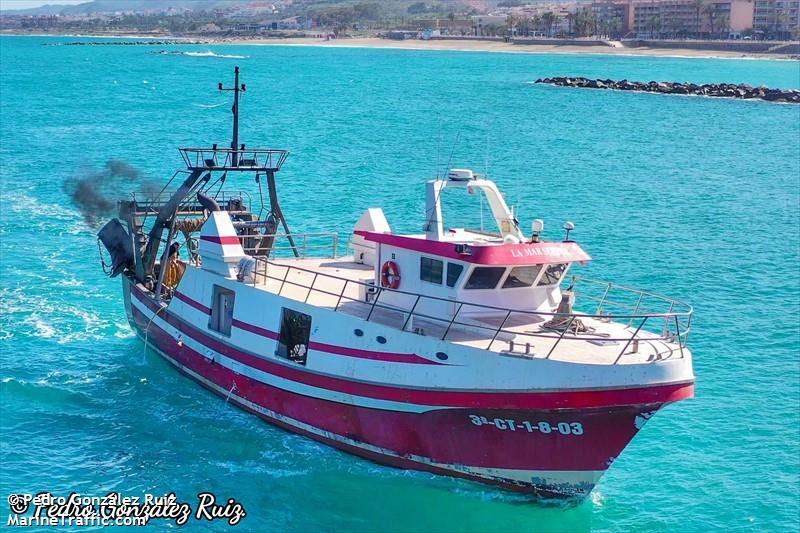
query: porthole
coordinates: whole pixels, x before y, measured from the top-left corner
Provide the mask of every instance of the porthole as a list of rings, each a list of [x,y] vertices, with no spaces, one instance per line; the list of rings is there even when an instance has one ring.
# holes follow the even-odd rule
[[[385,337],[381,336],[377,336],[376,339],[378,343],[382,344],[386,344],[387,341]]]
[[[441,360],[446,360],[448,359],[448,355],[446,353],[442,352],[437,352],[436,355],[437,358]]]
[[[359,337],[362,337],[364,334],[363,330],[359,329],[355,329],[354,332],[355,335]]]

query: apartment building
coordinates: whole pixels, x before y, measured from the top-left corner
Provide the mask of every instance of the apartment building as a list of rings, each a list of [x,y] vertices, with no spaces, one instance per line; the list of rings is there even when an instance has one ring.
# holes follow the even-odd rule
[[[800,0],[755,0],[755,4],[753,22],[753,28],[758,31],[768,34],[782,37],[786,37],[792,35],[797,37],[797,33],[800,29]]]

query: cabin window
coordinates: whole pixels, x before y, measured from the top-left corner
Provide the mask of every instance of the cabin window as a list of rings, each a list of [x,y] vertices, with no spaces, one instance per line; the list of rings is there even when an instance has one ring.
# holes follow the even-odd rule
[[[561,264],[554,264],[548,265],[540,281],[539,285],[553,285],[559,283],[566,269],[567,265],[565,262]]]
[[[276,354],[305,366],[310,339],[312,316],[283,307],[281,317],[281,324]]]
[[[476,267],[473,271],[469,279],[465,285],[464,289],[494,289],[499,282],[505,271],[505,267]]]
[[[420,279],[432,283],[441,285],[443,276],[443,261],[425,257],[420,257]]]
[[[233,291],[217,285],[213,285],[212,300],[210,318],[208,326],[211,330],[221,333],[230,337],[233,318],[233,311],[235,298],[235,294]]]
[[[539,264],[534,266],[524,266],[512,268],[502,287],[504,288],[531,287],[536,280],[542,267]]]
[[[460,264],[448,262],[447,267],[447,273],[446,282],[448,287],[454,287],[457,283],[463,271],[464,266]]]

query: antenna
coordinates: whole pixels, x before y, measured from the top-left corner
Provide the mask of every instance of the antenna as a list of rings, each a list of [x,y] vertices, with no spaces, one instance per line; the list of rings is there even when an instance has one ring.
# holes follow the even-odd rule
[[[438,122],[437,136],[436,157],[436,180],[439,180],[440,160],[440,156],[441,134],[441,122]]]
[[[219,82],[218,86],[218,90],[223,91],[234,91],[234,103],[232,109],[233,117],[232,140],[231,147],[232,151],[231,156],[231,166],[235,167],[238,166],[239,156],[238,158],[239,144],[239,93],[247,90],[245,84],[239,84],[239,67],[235,65],[235,82],[233,88],[224,88],[222,82]]]
[[[448,159],[447,166],[445,170],[445,175],[446,175],[450,168],[451,161],[459,139],[460,135],[460,131],[458,131],[455,138],[451,151],[450,155]]]

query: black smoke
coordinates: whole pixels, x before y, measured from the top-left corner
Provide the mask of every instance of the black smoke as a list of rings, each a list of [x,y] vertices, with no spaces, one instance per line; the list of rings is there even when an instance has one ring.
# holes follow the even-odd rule
[[[154,186],[144,181],[141,172],[126,162],[119,160],[108,160],[101,170],[82,169],[70,179],[65,182],[65,189],[74,204],[81,212],[87,224],[93,227],[97,226],[106,218],[115,214],[117,201],[123,199],[127,193],[137,189],[152,191]]]

